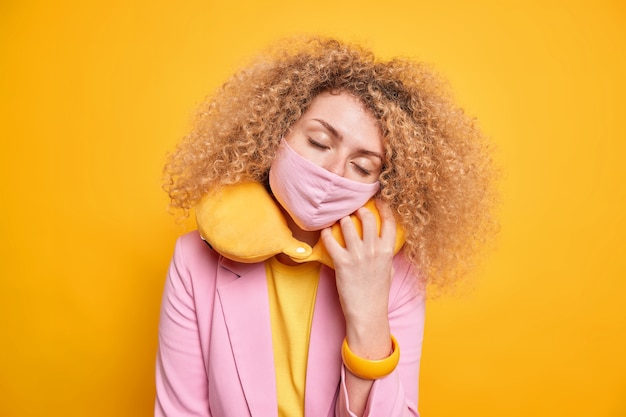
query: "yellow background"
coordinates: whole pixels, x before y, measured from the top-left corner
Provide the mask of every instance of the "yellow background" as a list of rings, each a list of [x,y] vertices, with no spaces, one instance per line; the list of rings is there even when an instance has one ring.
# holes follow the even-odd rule
[[[195,106],[249,57],[274,39],[295,33],[318,32],[364,42],[384,57],[406,55],[427,61],[447,78],[461,103],[498,145],[497,161],[504,167],[501,235],[476,278],[462,293],[429,302],[420,391],[422,416],[626,416],[626,337],[625,192],[626,8],[622,1],[365,1],[318,0],[314,1],[52,1],[4,0],[0,5],[0,235],[0,416],[147,416],[152,413],[154,360],[160,294],[175,238],[191,225],[177,226],[166,210],[167,200],[159,185],[164,157],[188,128]]]

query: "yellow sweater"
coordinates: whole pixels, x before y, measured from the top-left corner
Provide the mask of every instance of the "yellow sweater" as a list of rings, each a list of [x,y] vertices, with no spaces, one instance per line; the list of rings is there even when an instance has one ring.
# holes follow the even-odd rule
[[[310,331],[317,289],[319,280],[320,264],[316,262],[310,262],[295,266],[284,265],[274,258],[270,258],[266,263],[266,271],[268,286],[276,380],[278,411],[279,417],[292,417],[304,415],[304,396]]]

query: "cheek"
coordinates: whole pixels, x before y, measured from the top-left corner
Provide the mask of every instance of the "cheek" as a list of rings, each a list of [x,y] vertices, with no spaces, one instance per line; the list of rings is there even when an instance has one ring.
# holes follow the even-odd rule
[[[301,156],[311,162],[319,166],[323,166],[324,160],[324,154],[311,147],[308,143],[307,138],[300,138],[291,136],[293,137],[286,137],[285,140],[292,150],[293,150]]]
[[[307,150],[305,140],[305,139],[300,138],[296,135],[289,135],[284,138],[285,142],[289,145],[289,147],[301,156],[306,157]]]

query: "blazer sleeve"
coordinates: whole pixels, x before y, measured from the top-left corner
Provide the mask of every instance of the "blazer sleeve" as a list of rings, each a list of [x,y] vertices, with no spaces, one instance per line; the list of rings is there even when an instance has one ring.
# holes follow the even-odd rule
[[[425,296],[423,288],[413,267],[405,260],[404,256],[400,254],[394,259],[394,268],[395,274],[390,293],[389,316],[391,332],[396,337],[400,350],[400,360],[398,365],[392,373],[383,378],[374,381],[369,396],[364,415],[372,417],[376,416],[403,417],[408,416],[419,417],[418,406],[418,384],[424,325],[425,305]],[[336,406],[335,415],[341,417],[356,417],[349,409],[349,403],[345,381],[346,369],[342,364],[340,390]]]
[[[185,236],[177,241],[173,257],[168,272],[162,300],[159,328],[158,348],[156,364],[156,389],[155,416],[183,417],[190,416],[210,416],[208,397],[207,377],[200,339],[194,297],[193,281],[185,257]]]

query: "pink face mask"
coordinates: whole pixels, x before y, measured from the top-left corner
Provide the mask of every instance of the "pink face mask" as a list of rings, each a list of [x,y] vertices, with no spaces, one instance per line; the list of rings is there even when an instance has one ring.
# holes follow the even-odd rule
[[[289,214],[300,228],[309,231],[320,230],[330,226],[340,219],[351,214],[366,203],[379,190],[379,182],[369,184],[353,181],[335,174],[311,162],[294,151],[283,139],[270,169],[269,176],[270,187],[275,197],[281,205]]]

